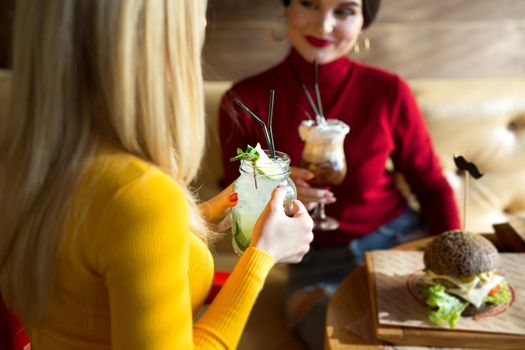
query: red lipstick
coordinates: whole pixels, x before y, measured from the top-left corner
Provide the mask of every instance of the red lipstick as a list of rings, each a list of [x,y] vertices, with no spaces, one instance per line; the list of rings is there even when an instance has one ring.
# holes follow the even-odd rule
[[[312,46],[318,47],[320,48],[328,46],[333,44],[333,41],[315,37],[307,35],[305,38]]]

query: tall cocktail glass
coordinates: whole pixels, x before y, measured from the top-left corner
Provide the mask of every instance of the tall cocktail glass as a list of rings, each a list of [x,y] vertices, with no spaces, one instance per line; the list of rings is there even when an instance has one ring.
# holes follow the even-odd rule
[[[328,119],[325,124],[317,124],[311,120],[304,121],[299,128],[299,132],[301,137],[305,143],[302,155],[301,166],[310,171],[315,175],[312,185],[316,187],[329,189],[331,185],[337,185],[342,183],[347,173],[347,165],[344,150],[344,141],[351,128],[348,125],[341,121],[333,119]],[[312,216],[316,230],[328,231],[337,229],[339,226],[338,220],[327,216],[325,213],[325,203],[319,203]]]
[[[297,198],[295,185],[289,177],[290,171],[290,160],[289,156],[281,152],[276,152],[276,159],[271,163],[257,163],[247,160],[242,160],[239,169],[241,174],[234,183],[233,190],[238,193],[238,203],[232,210],[232,238],[234,250],[240,256],[249,245],[252,237],[253,228],[259,216],[269,200],[272,192],[279,184],[285,184],[287,192],[285,206],[291,200]],[[270,157],[269,150],[264,152]]]

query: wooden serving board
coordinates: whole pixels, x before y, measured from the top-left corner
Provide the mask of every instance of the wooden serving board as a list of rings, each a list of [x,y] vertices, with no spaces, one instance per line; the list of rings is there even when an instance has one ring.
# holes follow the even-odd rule
[[[433,328],[397,325],[389,325],[381,324],[378,309],[377,280],[375,274],[373,252],[366,252],[367,273],[372,311],[373,319],[373,325],[375,332],[377,338],[397,345],[427,346],[450,347],[472,348],[489,349],[525,349],[525,336],[517,334],[507,334],[483,331],[484,332],[433,327]],[[413,304],[416,308],[421,306],[414,299]],[[392,252],[398,254],[401,252]],[[395,303],[396,299],[391,301]]]

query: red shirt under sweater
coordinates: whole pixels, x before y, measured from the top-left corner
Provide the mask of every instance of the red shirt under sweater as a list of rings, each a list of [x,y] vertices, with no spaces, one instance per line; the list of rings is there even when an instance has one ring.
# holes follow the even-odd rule
[[[396,170],[404,175],[420,204],[423,219],[433,234],[460,227],[457,209],[452,190],[444,177],[420,111],[409,87],[401,78],[385,71],[360,64],[343,57],[333,62],[319,66],[318,79],[325,117],[339,119],[352,127],[344,142],[348,171],[343,183],[331,188],[338,201],[326,206],[327,215],[340,219],[340,229],[335,232],[316,232],[314,244],[334,244],[345,243],[370,232],[400,215],[407,207],[406,201],[395,185],[392,173],[386,170],[385,165],[390,155]],[[313,66],[292,49],[290,55],[280,64],[264,72],[235,84],[224,97],[221,104],[219,126],[226,182],[230,183],[239,176],[238,162],[230,162],[229,158],[235,155],[237,147],[245,149],[248,144],[253,146],[258,142],[266,148],[265,139],[261,127],[243,111],[231,102],[231,97],[235,96],[265,121],[268,111],[270,89],[275,89],[275,99],[273,121],[274,142],[277,150],[284,152],[290,156],[292,166],[299,166],[304,145],[298,134],[298,125],[307,117],[306,113],[314,115],[303,92],[290,67],[291,62],[313,95]]]

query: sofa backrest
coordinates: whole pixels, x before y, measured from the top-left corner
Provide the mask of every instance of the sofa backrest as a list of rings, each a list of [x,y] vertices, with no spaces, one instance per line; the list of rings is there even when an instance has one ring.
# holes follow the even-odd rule
[[[509,215],[525,215],[525,79],[474,79],[472,80],[423,80],[410,82],[426,121],[437,152],[451,184],[455,191],[458,204],[463,210],[465,183],[463,178],[458,176],[453,161],[453,155],[462,155],[468,160],[475,163],[485,175],[479,180],[470,179],[468,189],[467,229],[477,232],[492,232],[492,224],[506,222]]]
[[[9,71],[1,69],[0,70],[0,117],[3,117],[7,112],[9,96],[10,79],[10,75]]]

